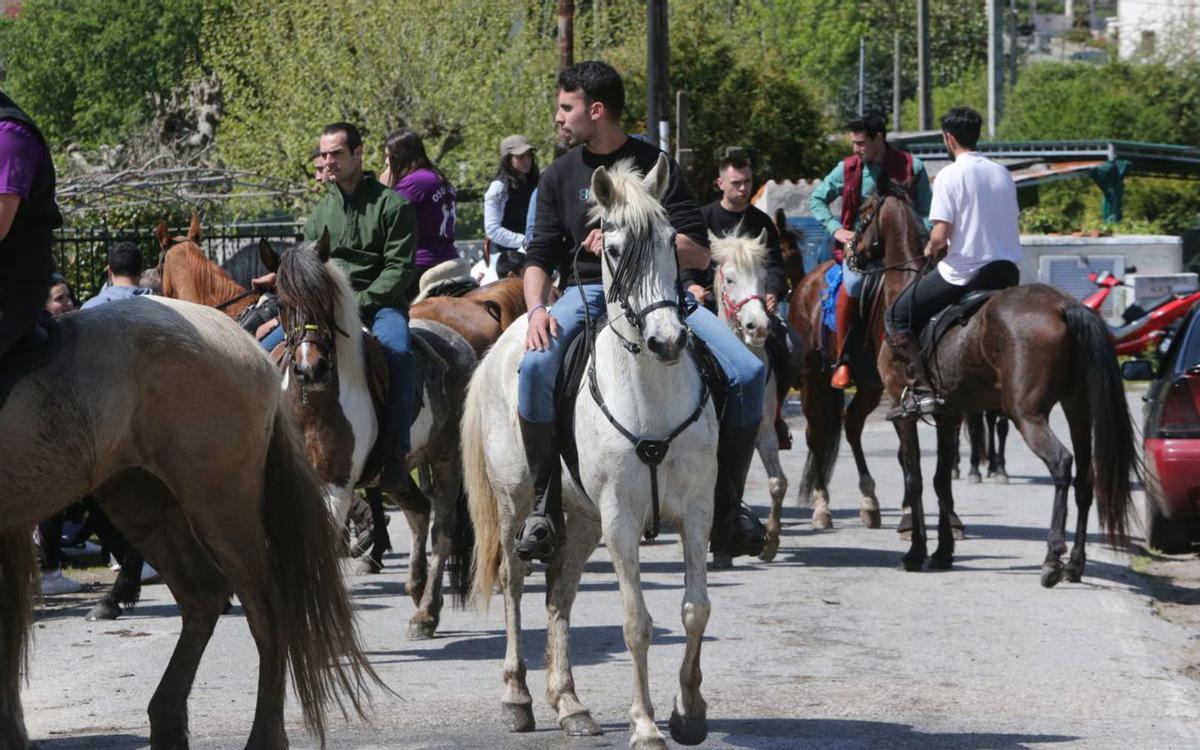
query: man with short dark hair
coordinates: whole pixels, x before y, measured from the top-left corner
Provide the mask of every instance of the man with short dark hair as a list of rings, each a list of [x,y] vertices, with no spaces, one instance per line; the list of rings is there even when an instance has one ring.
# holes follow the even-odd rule
[[[137,296],[154,294],[151,289],[140,287],[138,283],[142,269],[142,256],[140,250],[131,242],[121,242],[109,247],[107,273],[109,283],[95,295],[84,303],[82,309],[90,309],[104,303],[121,299],[128,299]]]
[[[537,499],[533,513],[518,533],[516,550],[523,559],[551,560],[557,549],[557,529],[562,523],[559,439],[555,433],[554,388],[569,342],[583,330],[585,304],[593,319],[606,314],[599,255],[603,244],[601,229],[588,219],[591,180],[594,169],[628,159],[645,175],[663,153],[653,145],[628,136],[619,125],[625,101],[624,85],[618,73],[608,64],[589,60],[564,69],[559,75],[556,119],[561,135],[575,146],[547,168],[540,178],[534,231],[523,276],[528,315],[527,349],[519,370],[519,423]],[[692,331],[708,344],[728,376],[731,386],[720,438],[712,540],[712,551],[729,555],[758,554],[766,537],[762,525],[740,501],[761,416],[765,376],[763,365],[710,312],[698,306],[687,318]],[[670,173],[662,204],[674,229],[679,264],[683,268],[706,268],[710,259],[704,221],[674,161],[668,158]],[[548,304],[552,271],[557,270],[564,295],[551,309]],[[577,275],[572,262],[579,247]]]
[[[39,321],[46,317],[45,306],[55,268],[51,250],[54,230],[62,225],[62,217],[55,200],[56,173],[45,140],[31,118],[6,95],[0,91],[0,357],[35,331]]]
[[[968,107],[959,107],[946,112],[941,121],[943,142],[955,161],[937,174],[930,213],[933,228],[923,254],[929,258],[942,257],[935,271],[924,276],[900,295],[884,317],[890,346],[907,364],[909,384],[900,404],[888,414],[890,420],[935,413],[941,403],[929,379],[916,338],[931,317],[972,291],[1004,289],[1018,284],[1021,249],[1019,234],[1019,212],[1015,183],[1007,168],[975,151],[982,124],[981,115]]]
[[[836,301],[836,367],[831,382],[834,388],[844,389],[850,384],[851,375],[846,348],[854,323],[858,316],[858,301],[865,278],[845,263],[844,250],[852,241],[860,218],[859,210],[864,200],[877,190],[877,185],[887,182],[903,185],[917,213],[929,228],[927,219],[932,195],[928,175],[922,162],[908,153],[891,148],[886,141],[886,126],[882,117],[869,115],[852,120],[847,126],[854,153],[836,166],[811,194],[809,205],[812,216],[823,224],[836,241],[835,259],[842,264],[843,279]],[[833,216],[830,206],[840,196],[842,203],[839,217]]]

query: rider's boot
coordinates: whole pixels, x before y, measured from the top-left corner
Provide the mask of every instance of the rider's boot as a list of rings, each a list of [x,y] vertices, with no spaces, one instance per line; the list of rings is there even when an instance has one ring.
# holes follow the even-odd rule
[[[837,364],[831,380],[832,387],[843,390],[851,384],[851,373],[848,359],[846,355],[846,344],[858,315],[859,301],[848,294],[844,283],[839,290],[835,307]]]
[[[894,420],[910,417],[930,415],[938,412],[943,402],[932,386],[919,346],[913,336],[906,332],[895,332],[890,335],[889,342],[892,348],[905,361],[908,385],[902,395],[900,404],[892,408],[887,415],[887,419]]]
[[[554,425],[533,422],[518,418],[528,463],[533,479],[535,494],[535,504],[533,510],[517,533],[515,549],[519,557],[524,561],[537,560],[548,563],[552,560],[557,550],[558,530],[563,528],[561,490],[561,465]]]
[[[718,472],[714,498],[714,516],[710,542],[711,552],[732,557],[760,554],[766,542],[766,530],[751,509],[741,502],[751,461],[755,453],[759,426],[756,422],[751,425],[737,428],[723,427],[719,436],[718,453]]]
[[[411,484],[410,470],[408,466],[406,453],[399,448],[399,441],[392,437],[394,431],[388,430],[384,438],[386,442],[379,480],[379,487],[382,492],[395,496],[404,496],[408,491]]]

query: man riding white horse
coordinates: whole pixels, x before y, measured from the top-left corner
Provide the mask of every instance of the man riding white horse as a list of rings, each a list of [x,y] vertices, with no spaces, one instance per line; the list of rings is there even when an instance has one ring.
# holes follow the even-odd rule
[[[570,341],[584,329],[585,307],[594,319],[606,313],[599,258],[604,240],[600,229],[588,221],[591,175],[600,166],[610,167],[629,158],[644,175],[652,169],[662,153],[658,148],[625,134],[618,123],[626,101],[623,82],[613,67],[591,60],[574,65],[559,73],[557,121],[561,134],[576,147],[548,167],[539,182],[534,234],[523,279],[529,318],[526,351],[519,372],[519,412],[521,432],[537,498],[534,510],[517,535],[517,553],[524,559],[550,560],[556,552],[558,529],[562,528],[561,465],[555,425],[554,387]],[[688,326],[710,348],[729,380],[728,401],[719,439],[719,463],[711,544],[713,552],[728,555],[759,554],[766,538],[763,526],[741,499],[760,421],[765,384],[765,368],[714,315],[688,297]],[[670,179],[662,201],[676,234],[676,249],[681,267],[706,268],[710,262],[705,224],[674,160],[670,160]],[[553,271],[558,270],[563,296],[551,309],[548,305]],[[651,350],[677,343],[646,341]]]

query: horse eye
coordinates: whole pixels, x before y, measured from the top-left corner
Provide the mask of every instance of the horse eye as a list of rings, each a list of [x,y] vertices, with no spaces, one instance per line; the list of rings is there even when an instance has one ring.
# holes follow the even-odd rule
[[[618,249],[611,246],[608,250],[608,254],[613,258],[620,258],[620,253]]]

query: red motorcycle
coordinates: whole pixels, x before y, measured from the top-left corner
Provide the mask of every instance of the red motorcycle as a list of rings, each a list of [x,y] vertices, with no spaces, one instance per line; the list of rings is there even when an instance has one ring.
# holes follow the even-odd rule
[[[1200,298],[1200,290],[1189,293],[1170,294],[1153,302],[1147,309],[1134,303],[1122,314],[1126,325],[1109,328],[1119,355],[1141,355],[1148,349],[1159,346],[1171,327],[1185,315]],[[1124,282],[1108,271],[1089,273],[1089,279],[1099,288],[1082,301],[1084,305],[1097,312],[1116,286],[1125,286]],[[1135,272],[1135,268],[1131,266],[1127,270]]]

